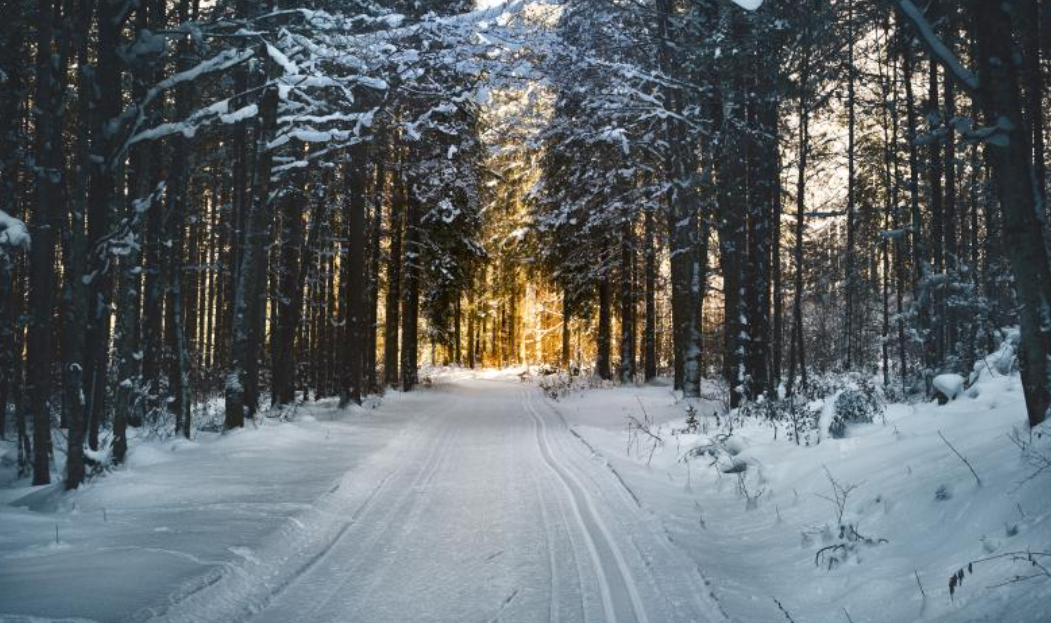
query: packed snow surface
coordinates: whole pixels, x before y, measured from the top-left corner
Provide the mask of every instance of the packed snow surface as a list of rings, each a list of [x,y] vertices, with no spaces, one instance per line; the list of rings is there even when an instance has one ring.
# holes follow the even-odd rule
[[[642,511],[612,473],[575,437],[534,386],[504,375],[501,380],[457,380],[406,396],[397,395],[374,413],[358,416],[323,408],[311,411],[314,422],[276,426],[197,443],[177,442],[174,447],[140,445],[128,468],[66,497],[49,488],[26,494],[0,518],[7,529],[0,547],[0,612],[98,620],[317,622],[597,621],[651,623],[726,620],[707,591],[695,563],[670,543],[655,516]],[[57,544],[52,529],[60,524]]]
[[[798,447],[763,421],[728,419],[718,402],[694,401],[699,429],[685,433],[686,403],[665,386],[594,389],[547,399],[524,368],[500,372],[428,371],[432,385],[410,394],[388,393],[378,408],[339,410],[331,401],[301,408],[294,423],[268,423],[229,435],[200,434],[194,441],[137,441],[126,466],[66,495],[55,486],[32,488],[21,479],[0,483],[0,621],[311,622],[414,622],[533,621],[650,623],[786,621],[782,608],[801,623],[906,621],[1049,621],[1051,577],[1011,581],[1036,569],[1006,554],[1017,551],[1046,552],[1051,541],[1051,473],[1025,480],[1033,465],[1007,437],[1025,423],[1017,375],[985,376],[953,403],[890,404],[884,420],[852,426],[849,437]],[[851,489],[842,520],[872,540],[831,569],[814,563],[820,548],[837,542],[829,475]],[[970,562],[979,561],[950,599],[948,578]],[[628,433],[629,417],[646,424],[662,443]],[[981,486],[946,441],[969,460],[982,480]],[[12,472],[9,451],[0,475]]]

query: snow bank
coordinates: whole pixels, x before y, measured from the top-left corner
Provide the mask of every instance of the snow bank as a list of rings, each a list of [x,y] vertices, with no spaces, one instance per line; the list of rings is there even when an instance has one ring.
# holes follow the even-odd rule
[[[284,547],[285,561],[310,537],[322,537],[337,524],[332,505],[356,500],[351,494],[369,483],[343,484],[344,473],[366,463],[394,440],[406,421],[420,411],[423,398],[394,396],[381,415],[370,409],[339,410],[333,400],[301,407],[292,424],[263,418],[243,430],[226,434],[200,432],[194,441],[131,439],[126,465],[71,492],[63,493],[61,483],[36,488],[15,475],[14,443],[0,440],[0,621],[72,619],[106,621],[144,621],[161,615],[171,604],[226,575],[256,570],[266,548]]]
[[[843,623],[846,611],[853,621],[1003,621],[1041,623],[1051,620],[1051,579],[1025,559],[1024,551],[1048,552],[1051,541],[1051,471],[1030,477],[1051,453],[1049,435],[1029,438],[1019,378],[994,372],[977,374],[972,391],[961,393],[962,379],[942,379],[946,391],[958,398],[944,406],[932,403],[887,405],[885,421],[852,425],[849,438],[825,438],[811,447],[794,445],[761,418],[729,419],[718,403],[693,403],[698,422],[692,431],[686,422],[687,403],[663,388],[643,387],[571,394],[552,404],[666,528],[669,537],[696,561],[732,621],[785,621],[776,599],[796,622]],[[628,417],[651,422],[650,429],[661,441],[628,431]],[[971,463],[982,480],[981,486],[948,443]],[[991,367],[1011,365],[1003,354],[987,358]],[[963,584],[950,589],[950,577],[963,570]],[[1025,455],[1008,437],[1033,444]],[[835,493],[847,491],[840,518]]]

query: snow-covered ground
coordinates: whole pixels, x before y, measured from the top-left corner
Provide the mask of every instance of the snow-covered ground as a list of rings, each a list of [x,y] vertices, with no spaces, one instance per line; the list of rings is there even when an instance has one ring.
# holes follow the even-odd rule
[[[261,426],[226,435],[200,433],[195,441],[175,440],[133,443],[126,466],[64,495],[59,485],[31,488],[26,480],[13,480],[13,444],[4,442],[0,492],[0,619],[44,621],[63,617],[102,621],[142,621],[174,599],[251,560],[275,533],[311,514],[345,474],[391,443],[408,419],[426,402],[422,396],[395,396],[381,413],[377,410],[339,411],[331,401],[300,409],[295,423],[275,424],[264,420]]]
[[[716,426],[717,404],[698,402],[701,430],[698,434],[674,433],[685,426],[685,404],[666,387],[621,388],[573,393],[560,399],[556,408],[635,493],[644,508],[660,518],[674,542],[696,560],[732,621],[787,621],[775,600],[799,623],[845,622],[974,621],[1051,622],[1051,579],[1042,568],[1007,552],[1051,552],[1051,469],[1026,482],[1035,469],[1009,437],[1016,430],[1029,439],[1018,376],[997,375],[994,370],[953,403],[889,404],[884,421],[852,426],[846,439],[823,438],[817,446],[797,446],[766,422],[753,419],[737,422],[731,436],[724,416]],[[841,538],[830,475],[843,487],[857,486],[848,493],[842,522],[873,543]],[[628,417],[644,421],[647,414],[661,443],[641,432],[629,436]],[[688,451],[720,440],[723,449],[692,457]],[[966,465],[940,437],[939,433],[971,463],[981,480],[981,487]],[[950,577],[963,568],[964,580],[950,597]],[[826,550],[816,564],[819,549],[843,543],[854,551]],[[1034,442],[1051,457],[1047,435]],[[732,473],[734,463],[747,466],[742,476]],[[1050,557],[1035,557],[1037,564],[1048,566]],[[842,561],[829,570],[829,555]],[[1000,556],[971,566],[970,562]]]
[[[1011,581],[1044,569],[1008,555],[977,563],[967,572],[969,562],[1021,551],[1047,552],[1051,541],[1051,471],[1024,482],[1033,469],[1007,435],[1025,427],[1018,376],[988,374],[950,404],[891,405],[875,423],[851,426],[845,439],[824,438],[810,447],[796,446],[767,422],[735,419],[732,435],[717,403],[696,402],[700,431],[672,433],[685,426],[685,405],[666,385],[575,391],[552,402],[519,370],[475,372],[432,368],[421,392],[387,395],[377,409],[338,410],[331,401],[300,410],[295,423],[270,423],[225,436],[201,434],[193,441],[139,442],[126,466],[70,494],[13,480],[0,487],[0,620],[347,622],[561,621],[674,623],[680,621],[819,622],[976,621],[1051,621],[1051,576]],[[850,491],[839,522],[829,475]],[[628,417],[649,423],[660,444],[640,430],[629,434]],[[962,568],[965,577],[950,599],[949,577]],[[871,542],[838,536],[840,522]],[[972,463],[982,486],[941,436]]]
[[[101,621],[310,621],[412,622],[537,621],[652,623],[725,620],[693,562],[670,543],[656,518],[642,512],[619,481],[569,430],[535,387],[506,372],[477,375],[436,373],[430,387],[409,395],[392,395],[374,412],[342,414],[327,405],[306,413],[314,420],[168,446],[140,445],[127,467],[71,495],[19,487],[4,494],[19,507],[3,506],[0,522],[5,528],[0,550],[0,612],[45,618],[70,617]]]

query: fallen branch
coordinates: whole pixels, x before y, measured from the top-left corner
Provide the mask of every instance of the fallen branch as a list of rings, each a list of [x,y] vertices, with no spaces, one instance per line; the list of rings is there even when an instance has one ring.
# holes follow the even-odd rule
[[[938,435],[942,440],[963,462],[968,468],[974,476],[979,487],[982,487],[982,481],[969,461],[958,451],[952,445],[939,430]]]

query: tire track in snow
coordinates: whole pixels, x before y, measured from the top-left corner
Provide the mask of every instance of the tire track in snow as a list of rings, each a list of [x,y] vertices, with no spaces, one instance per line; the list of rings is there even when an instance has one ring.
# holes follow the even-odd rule
[[[568,468],[558,461],[552,451],[546,422],[533,405],[533,392],[527,392],[522,405],[537,424],[537,440],[545,464],[556,477],[568,498],[576,520],[584,536],[595,573],[599,583],[606,623],[619,623],[633,619],[637,623],[649,623],[635,580],[620,550],[597,511],[593,500],[587,490]],[[616,574],[612,581],[621,585],[628,596],[630,608],[626,608],[621,595],[616,600],[609,575],[611,571]],[[605,558],[602,552],[608,552]]]
[[[388,511],[381,519],[361,523],[367,527],[379,526],[379,530],[354,543],[350,552],[339,552],[355,562],[348,567],[340,568],[340,578],[327,578],[330,588],[322,599],[315,602],[312,608],[299,614],[294,620],[318,621],[317,615],[339,594],[343,592],[347,585],[360,577],[358,571],[366,564],[380,560],[383,567],[388,567],[392,561],[390,556],[369,556],[375,549],[388,542],[387,537],[399,523],[398,519],[407,516],[406,512],[418,505],[418,490],[431,482],[451,443],[455,431],[444,426],[437,442],[432,444],[424,461],[417,464],[419,467],[408,486],[402,486],[394,502],[387,507]],[[341,539],[346,533],[357,534],[351,530],[345,530],[343,534],[325,550],[319,561],[330,556],[339,549]],[[301,581],[308,574],[308,570],[287,583],[286,587]],[[265,620],[269,620],[270,614],[265,611],[259,614]]]
[[[629,542],[639,558],[649,564],[638,544],[639,539],[645,539],[648,543],[661,550],[661,559],[674,562],[682,570],[675,575],[680,578],[684,572],[693,578],[692,586],[703,587],[704,591],[696,590],[677,591],[674,595],[678,600],[669,597],[664,585],[651,573],[654,588],[675,610],[681,610],[680,599],[687,598],[695,613],[706,613],[717,620],[730,622],[730,617],[713,592],[711,583],[700,566],[686,555],[658,516],[644,506],[639,498],[605,456],[571,427],[562,412],[541,395],[540,403],[557,417],[562,424],[591,455],[601,458],[608,470],[616,476],[617,484],[612,486],[623,503],[623,516],[634,519],[627,532]],[[596,473],[581,466],[577,470],[589,478],[599,490],[604,490]],[[585,456],[566,447],[566,456],[575,457],[578,465],[591,465]]]
[[[548,619],[550,623],[559,623],[561,619],[561,610],[559,606],[558,589],[562,584],[559,580],[558,565],[555,554],[556,532],[552,524],[551,511],[548,506],[540,481],[534,474],[534,481],[539,502],[547,547],[547,558],[550,582]],[[567,530],[566,538],[571,546],[567,548],[573,559],[573,567],[576,571],[576,578],[578,591],[580,614],[580,619],[584,621],[585,611],[583,598],[584,582],[579,560],[576,553],[576,546],[572,534]],[[561,526],[568,526],[568,519],[562,504],[555,502]],[[535,438],[539,439],[540,430],[538,421],[531,417],[531,422]],[[524,409],[524,402],[527,398],[527,392],[523,392],[520,396],[519,401]],[[536,447],[538,456],[544,459],[538,443]]]
[[[369,573],[370,579],[365,585],[354,587],[354,594],[368,595],[387,578],[395,563],[400,561],[398,555],[404,548],[405,542],[417,528],[423,508],[420,497],[428,489],[449,457],[453,439],[460,433],[459,428],[444,427],[438,442],[433,445],[440,448],[437,453],[432,453],[428,463],[420,470],[413,484],[409,486],[399,505],[391,505],[397,509],[390,516],[394,518],[384,522],[384,528],[371,548],[367,551],[371,552],[378,546],[386,544],[390,547],[380,556],[366,556],[364,551],[359,552],[353,557],[360,562],[346,576],[316,611],[323,609],[339,591],[352,581],[356,581],[361,577],[358,571],[366,561],[373,562]]]
[[[253,565],[247,561],[228,563],[214,573],[202,576],[185,590],[174,595],[160,608],[152,607],[136,614],[131,620],[165,623],[193,623],[219,621],[234,623],[267,615],[267,610],[280,603],[280,597],[325,562],[333,552],[357,526],[390,526],[390,518],[409,493],[402,491],[390,507],[384,522],[362,521],[375,510],[377,501],[385,500],[387,491],[396,483],[412,478],[414,483],[426,475],[426,469],[411,472],[422,465],[418,462],[399,460],[394,467],[382,472],[378,482],[353,509],[349,519],[345,519],[344,502],[338,499],[345,494],[341,491],[355,470],[345,474],[331,491],[316,502],[303,515],[290,517],[288,524],[273,535],[279,539],[274,548],[256,553],[267,558],[264,565]],[[403,435],[408,447],[401,454],[411,455],[428,441],[426,433],[415,426],[416,430],[406,430]],[[331,533],[327,526],[334,523],[339,525],[333,536],[327,536],[322,547],[309,534]],[[283,552],[281,540],[302,544],[298,550]],[[437,453],[440,443],[431,443],[423,468],[430,466],[427,461]],[[392,445],[377,452],[381,464],[388,462],[386,455],[398,446]]]

